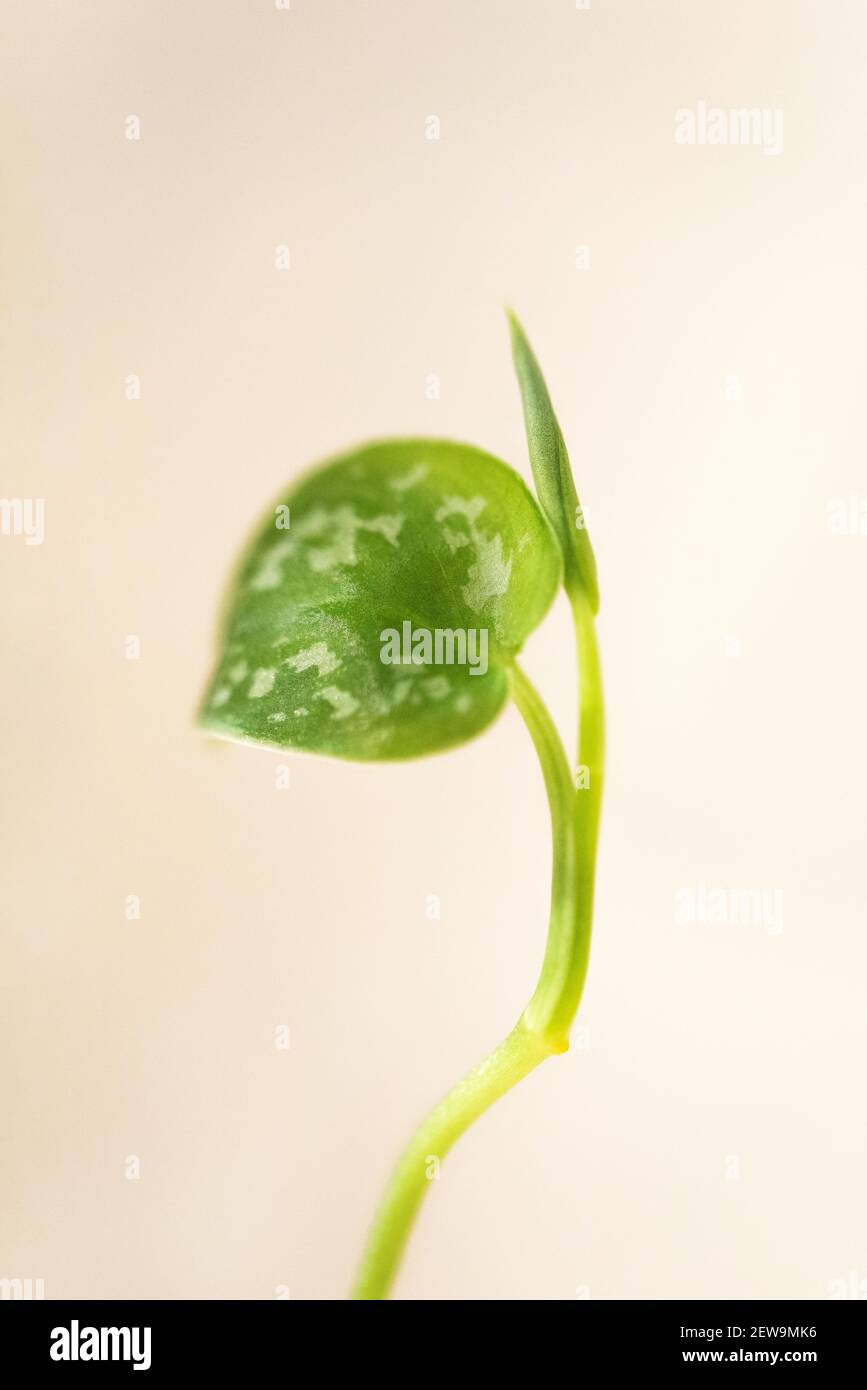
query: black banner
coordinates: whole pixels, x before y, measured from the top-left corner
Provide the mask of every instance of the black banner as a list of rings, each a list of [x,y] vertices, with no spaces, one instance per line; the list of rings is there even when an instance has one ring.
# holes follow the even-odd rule
[[[286,1302],[137,1302],[7,1301],[0,1304],[0,1343],[3,1367],[57,1375],[99,1375],[102,1369],[153,1377],[187,1371],[219,1377],[250,1370],[264,1361],[285,1364],[288,1344],[296,1355],[310,1322],[309,1307]],[[857,1367],[861,1361],[865,1326],[864,1305],[854,1301],[646,1302],[577,1300],[565,1310],[566,1328],[581,1341],[572,1343],[578,1370],[588,1352],[606,1369],[660,1371],[713,1365],[774,1368],[811,1367],[826,1371]],[[372,1326],[350,1314],[353,1332]],[[514,1346],[517,1330],[514,1323],[503,1346]],[[316,1356],[322,1357],[321,1340],[317,1334]],[[442,1330],[430,1335],[441,1345]],[[534,1333],[528,1325],[527,1341],[532,1344]]]

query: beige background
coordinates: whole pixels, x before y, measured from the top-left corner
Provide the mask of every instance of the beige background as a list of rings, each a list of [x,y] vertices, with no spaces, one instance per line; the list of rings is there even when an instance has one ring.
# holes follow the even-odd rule
[[[826,1297],[837,1280],[867,1280],[865,1199],[865,536],[828,533],[827,500],[867,490],[865,419],[867,16],[860,0],[594,0],[588,13],[566,0],[295,0],[285,13],[266,0],[12,0],[0,33],[4,183],[3,496],[46,498],[45,544],[0,537],[3,648],[2,1277],[43,1277],[47,1296],[271,1298],[282,1284],[297,1298],[341,1298],[392,1158],[425,1107],[510,1027],[533,985],[544,938],[548,866],[546,808],[529,741],[514,712],[466,751],[401,768],[356,767],[208,743],[192,730],[222,580],[249,525],[281,486],[311,460],[369,435],[418,431],[469,438],[528,470],[501,306],[521,312],[549,376],[588,511],[600,568],[610,739],[595,948],[577,1047],[521,1085],[459,1145],[430,1196],[398,1290],[404,1298]],[[675,145],[673,112],[698,103],[784,109],[785,152]],[[785,928],[678,926],[675,893],[698,883],[783,890]],[[567,616],[558,607],[525,660],[569,732],[574,678]],[[141,895],[141,921],[125,920],[126,895]],[[141,375],[141,401],[124,398],[127,375]],[[274,269],[274,247],[286,243],[292,269]],[[442,898],[441,921],[424,916],[429,893]],[[441,399],[425,398],[427,374],[441,376]],[[140,636],[141,660],[124,658],[127,635]],[[292,1029],[288,1053],[273,1045],[279,1024]],[[124,138],[128,115],[140,116],[141,140]]]

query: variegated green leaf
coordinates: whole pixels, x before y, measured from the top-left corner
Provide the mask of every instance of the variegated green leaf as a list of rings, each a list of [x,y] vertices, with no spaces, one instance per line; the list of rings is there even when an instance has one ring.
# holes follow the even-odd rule
[[[340,456],[308,474],[270,512],[243,557],[227,601],[217,663],[199,719],[208,732],[237,740],[364,760],[408,758],[439,751],[471,739],[494,719],[507,697],[506,665],[548,609],[562,575],[559,549],[548,522],[519,476],[503,462],[472,446],[431,439],[400,439],[369,444]]]

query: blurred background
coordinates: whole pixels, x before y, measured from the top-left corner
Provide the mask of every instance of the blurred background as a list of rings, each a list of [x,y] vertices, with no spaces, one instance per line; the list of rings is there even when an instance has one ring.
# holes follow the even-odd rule
[[[509,1029],[532,991],[545,937],[550,852],[545,797],[529,739],[513,710],[464,751],[414,764],[360,767],[213,743],[193,730],[222,583],[252,522],[309,462],[373,434],[432,433],[475,441],[530,476],[502,306],[518,310],[543,363],[567,439],[599,562],[610,747],[592,964],[573,1049],[522,1083],[461,1141],[432,1186],[396,1292],[408,1300],[867,1296],[865,1060],[867,423],[865,419],[867,16],[859,0],[591,0],[291,0],[9,1],[0,20],[3,169],[2,497],[44,500],[44,540],[1,534],[3,707],[0,1277],[43,1278],[46,1298],[343,1298],[391,1162],[426,1108]],[[524,659],[573,745],[574,671],[568,612],[559,604]],[[675,143],[678,110],[781,111],[784,147]],[[770,895],[755,919],[681,909],[750,890]]]

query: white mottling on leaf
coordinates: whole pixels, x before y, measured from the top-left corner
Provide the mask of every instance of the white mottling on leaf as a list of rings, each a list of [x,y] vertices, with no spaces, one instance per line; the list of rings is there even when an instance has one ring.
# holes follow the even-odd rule
[[[447,697],[451,688],[450,683],[447,677],[443,675],[439,675],[434,677],[428,678],[425,682],[425,689],[430,698],[436,700],[441,700]]]
[[[485,499],[480,497],[471,498],[447,497],[434,516],[437,521],[443,522],[454,516],[465,517],[470,535],[447,526],[443,526],[443,535],[452,553],[463,544],[471,543],[475,549],[476,559],[469,567],[467,575],[468,581],[461,592],[467,606],[475,612],[481,610],[490,600],[506,594],[511,578],[512,558],[503,556],[502,538],[498,533],[488,538],[476,523],[486,505]]]
[[[309,710],[305,707],[299,707],[293,711],[294,717],[305,717],[309,715]]]
[[[389,485],[392,490],[402,492],[412,488],[422,481],[429,471],[428,464],[420,463],[413,467],[406,473],[393,479]]]
[[[508,590],[512,568],[512,558],[504,559],[502,551],[502,537],[498,534],[489,540],[480,537],[476,539],[476,561],[469,567],[467,584],[462,590],[464,599],[470,609],[476,612],[483,608],[492,598],[500,597]]]
[[[284,722],[286,718],[286,713],[279,711],[268,715],[268,722],[276,723],[280,723]]]
[[[328,646],[326,642],[319,642],[287,658],[284,663],[297,672],[302,672],[314,666],[320,677],[324,677],[336,671],[342,664],[341,660]]]
[[[283,537],[271,545],[261,557],[259,565],[249,580],[250,587],[255,590],[262,591],[278,588],[282,580],[282,562],[296,550],[296,543],[293,538]]]
[[[471,544],[471,537],[465,532],[457,531],[447,526],[443,526],[443,536],[451,552],[454,553],[457,549]]]
[[[270,544],[260,557],[258,566],[249,580],[250,587],[258,591],[275,589],[283,582],[283,562],[297,555],[303,555],[313,572],[323,573],[341,566],[354,566],[358,561],[356,539],[359,532],[380,534],[393,546],[397,547],[399,534],[404,519],[402,515],[385,514],[366,519],[358,515],[351,505],[344,504],[331,508],[317,507],[293,523],[292,535],[282,537]]]
[[[249,698],[261,698],[270,693],[274,685],[276,671],[271,668],[259,668],[255,672],[247,694]]]
[[[395,683],[392,693],[391,708],[397,708],[405,699],[412,686],[411,680],[404,679]]]
[[[468,694],[463,693],[455,699],[454,706],[457,712],[463,714],[468,712],[472,705],[472,699]]]
[[[352,715],[359,707],[359,702],[350,693],[335,686],[324,687],[315,698],[326,700],[331,706],[334,712],[332,718],[338,720],[344,719]]]
[[[231,695],[231,689],[227,686],[220,686],[214,693],[210,701],[211,708],[219,708],[228,701]]]
[[[239,661],[227,673],[228,680],[234,685],[240,683],[246,676],[248,672],[248,666],[246,661]]]
[[[392,546],[397,547],[399,534],[404,520],[403,515],[383,515],[361,523],[361,528],[382,534]]]
[[[365,519],[359,516],[350,505],[341,505],[331,510],[319,509],[313,512],[296,527],[296,535],[304,540],[315,539],[321,543],[307,546],[306,559],[311,569],[320,574],[340,566],[353,566],[359,562],[356,544],[358,533],[363,531],[382,535],[391,546],[397,547],[399,534],[404,518],[400,515],[383,515]]]
[[[435,514],[435,520],[440,522],[456,515],[465,517],[472,528],[487,504],[485,499],[481,497],[467,499],[455,496],[444,498],[443,504]]]

